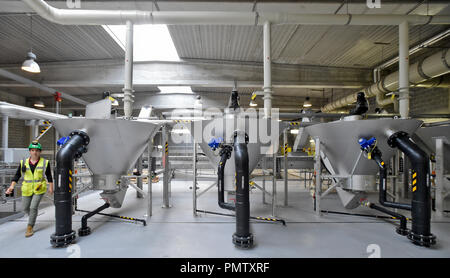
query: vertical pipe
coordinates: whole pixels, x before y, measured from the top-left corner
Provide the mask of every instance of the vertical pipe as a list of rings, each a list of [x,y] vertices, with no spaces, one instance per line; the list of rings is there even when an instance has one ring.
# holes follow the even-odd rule
[[[130,21],[126,21],[126,38],[125,61],[125,67],[124,86],[123,90],[124,94],[124,109],[125,117],[129,118],[132,116],[133,90],[133,23]]]
[[[8,137],[9,131],[8,133],[9,125],[9,117],[7,116],[2,116],[2,143],[3,153],[4,155],[3,160],[6,161],[6,151],[8,147]]]
[[[276,175],[277,161],[276,156],[277,158],[277,151],[278,150],[274,149],[273,158],[273,167],[272,186],[272,216],[276,217]]]
[[[195,140],[195,138],[193,138],[193,186],[192,184],[193,192],[193,212],[194,216],[197,216],[197,144]]]
[[[271,118],[272,98],[272,91],[271,68],[271,26],[270,22],[266,21],[263,27],[263,45],[264,59],[263,63],[264,67],[264,88],[263,86],[264,94],[263,98],[264,102],[264,118]]]
[[[288,167],[287,148],[287,130],[286,128],[283,132],[283,137],[284,155],[284,206],[288,206]]]
[[[315,205],[316,215],[320,216],[321,214],[320,202],[321,192],[321,167],[320,146],[320,140],[319,138],[315,138],[315,159],[314,170],[316,175],[315,194]]]
[[[401,118],[409,118],[409,25],[407,21],[403,21],[399,26],[399,88],[399,107]]]
[[[148,144],[148,152],[147,156],[148,162],[148,174],[147,178],[148,184],[148,203],[147,216],[147,220],[151,215],[152,217],[152,175],[154,170],[152,160],[152,154],[153,144],[151,139]]]
[[[443,153],[444,147],[444,142],[442,138],[437,138],[435,139],[436,143],[436,155],[435,153],[436,161],[435,167],[436,175],[436,194],[435,199],[436,215],[438,216],[442,216],[443,214],[444,206],[443,208],[444,185],[444,151]]]
[[[58,150],[57,142],[59,135],[55,127],[54,130],[54,156],[54,160],[53,160],[56,166],[56,158],[57,148]],[[56,101],[55,102],[55,112],[56,114],[60,114],[60,102]]]

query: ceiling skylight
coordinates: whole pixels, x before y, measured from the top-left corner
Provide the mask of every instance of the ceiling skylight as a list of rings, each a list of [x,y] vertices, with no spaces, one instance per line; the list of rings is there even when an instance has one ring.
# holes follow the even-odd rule
[[[133,51],[134,61],[178,61],[180,60],[171,37],[166,25],[134,25],[134,47]],[[126,38],[126,25],[103,25],[103,27],[116,42],[125,50]]]

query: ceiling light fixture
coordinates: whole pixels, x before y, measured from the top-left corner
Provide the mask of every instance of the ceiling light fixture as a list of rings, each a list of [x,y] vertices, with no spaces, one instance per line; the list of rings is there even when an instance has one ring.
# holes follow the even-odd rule
[[[34,103],[34,107],[40,108],[44,108],[45,106],[45,105],[42,100],[39,100]]]
[[[36,56],[32,51],[32,47],[31,45],[30,50],[27,54],[27,58],[26,59],[23,63],[21,68],[24,72],[25,71],[32,73],[41,73],[39,65],[36,62]],[[31,20],[30,27],[30,45],[32,41],[32,16],[30,16],[30,22]]]

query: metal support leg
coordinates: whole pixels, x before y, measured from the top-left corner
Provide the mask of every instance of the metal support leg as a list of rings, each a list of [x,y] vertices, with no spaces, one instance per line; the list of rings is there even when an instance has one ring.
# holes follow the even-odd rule
[[[283,132],[284,150],[284,206],[288,206],[288,167],[287,148],[287,130],[286,128]]]
[[[170,178],[171,173],[170,169],[169,156],[168,142],[169,138],[168,127],[164,125],[162,130],[163,140],[162,142],[164,143],[163,150],[163,165],[164,169],[163,184],[163,208],[169,208],[171,207],[170,202],[170,192],[169,194]]]
[[[148,147],[148,152],[147,156],[148,162],[148,175],[147,179],[148,189],[148,204],[147,215],[147,219],[152,216],[152,174],[154,170],[152,166],[152,157],[153,143],[151,142],[149,142]]]
[[[193,193],[193,212],[194,216],[197,216],[197,166],[197,144],[194,138],[193,141],[193,183],[192,187]]]
[[[138,158],[136,167],[138,172],[142,175],[142,156]],[[137,188],[138,188],[142,190],[143,188],[143,182],[142,177],[139,177],[135,180],[137,180]],[[143,198],[143,196],[139,191],[135,192],[137,193],[136,197],[139,198]]]
[[[444,153],[444,142],[442,138],[436,138],[436,167],[435,165],[436,173],[436,192],[435,201],[436,215],[439,216],[443,216],[444,206],[443,208],[444,202],[443,203],[445,194],[444,189]]]
[[[321,216],[320,200],[321,196],[321,185],[322,187],[321,180],[321,168],[320,147],[320,140],[319,138],[315,138],[315,159],[314,170],[316,175],[315,194],[315,207],[316,215]]]
[[[4,161],[6,161],[6,150],[8,147],[8,140],[9,122],[9,117],[7,116],[2,116],[2,146],[4,155],[3,160]]]
[[[262,186],[263,190],[262,195],[262,203],[265,204],[266,204],[266,198],[265,200],[266,194],[265,195],[266,185],[266,176],[265,178],[266,172],[266,157],[264,156],[261,163],[262,165],[262,171],[263,175]]]
[[[272,216],[276,217],[276,173],[277,161],[276,157],[277,155],[277,151],[274,150],[273,159],[273,167],[272,186]]]

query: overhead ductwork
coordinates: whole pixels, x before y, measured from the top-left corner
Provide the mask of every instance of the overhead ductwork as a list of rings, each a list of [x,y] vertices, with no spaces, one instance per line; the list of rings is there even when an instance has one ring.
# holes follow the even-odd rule
[[[121,10],[91,10],[59,9],[52,7],[42,0],[22,0],[42,17],[54,23],[66,25],[125,25],[128,20],[135,24],[153,24],[196,25],[263,25],[266,21],[276,24],[326,25],[398,25],[403,22],[408,21],[410,25],[437,24],[450,24],[450,16],[401,15],[364,15],[342,14],[297,14],[274,12],[214,12],[208,11],[202,12],[180,11],[171,11],[167,12],[157,11]]]
[[[442,82],[445,80],[435,79],[450,72],[450,53],[447,48],[426,58],[410,66],[409,69],[410,85],[420,87],[433,87],[448,84],[450,81]],[[355,102],[357,98],[357,93],[363,91],[366,97],[377,97],[377,105],[384,106],[393,102],[392,99],[385,98],[385,93],[394,92],[399,89],[399,72],[397,71],[384,77],[378,82],[362,90],[337,100],[322,107],[322,112],[330,112],[339,108],[344,107]]]

